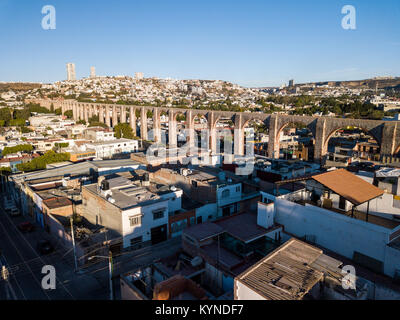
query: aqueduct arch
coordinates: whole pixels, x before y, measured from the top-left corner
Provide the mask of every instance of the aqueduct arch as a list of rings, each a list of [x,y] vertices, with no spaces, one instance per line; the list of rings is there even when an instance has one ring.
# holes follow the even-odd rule
[[[193,129],[193,114],[201,114],[206,116],[209,128],[211,149],[215,151],[216,141],[215,130],[216,124],[220,117],[231,118],[234,123],[235,132],[234,136],[235,154],[239,155],[243,155],[244,147],[244,141],[243,128],[250,119],[259,119],[268,124],[270,141],[268,145],[268,156],[273,159],[276,155],[277,143],[276,138],[282,128],[288,123],[301,123],[308,127],[315,138],[315,159],[322,159],[326,153],[327,146],[329,139],[335,131],[341,128],[349,126],[362,128],[374,137],[381,146],[381,157],[386,156],[392,156],[395,152],[399,152],[400,144],[400,121],[394,121],[368,120],[356,119],[345,119],[326,117],[318,117],[272,114],[255,113],[245,112],[241,113],[204,110],[183,109],[148,106],[123,106],[123,108],[129,108],[134,107],[134,114],[136,109],[140,110],[141,126],[140,134],[142,139],[147,140],[147,111],[153,111],[153,118],[156,131],[160,128],[159,117],[159,112],[165,109],[172,114],[178,110],[186,114],[188,129]],[[52,103],[55,109],[62,107],[63,114],[68,110],[72,110],[74,120],[85,119],[88,115],[88,110],[89,106],[98,106],[99,112],[99,120],[104,119],[103,121],[110,127],[113,119],[114,125],[119,121],[116,109],[116,105],[104,104],[100,105],[95,103],[81,103],[74,100],[62,100],[34,99],[26,101],[41,104],[49,109]],[[169,130],[173,130],[174,126],[169,125]],[[121,121],[125,119],[121,112]],[[136,118],[136,113],[134,117],[130,117],[130,119]],[[168,117],[173,121],[174,117]]]

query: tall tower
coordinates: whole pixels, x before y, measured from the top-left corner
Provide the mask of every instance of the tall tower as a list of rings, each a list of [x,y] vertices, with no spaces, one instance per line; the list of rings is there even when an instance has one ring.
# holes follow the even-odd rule
[[[144,76],[142,72],[135,72],[135,78],[136,80],[140,80],[143,79]]]
[[[96,71],[94,66],[93,66],[91,67],[90,68],[90,78],[95,78],[96,76]]]
[[[66,68],[67,66],[67,80],[76,80],[75,65],[74,63],[67,63]]]

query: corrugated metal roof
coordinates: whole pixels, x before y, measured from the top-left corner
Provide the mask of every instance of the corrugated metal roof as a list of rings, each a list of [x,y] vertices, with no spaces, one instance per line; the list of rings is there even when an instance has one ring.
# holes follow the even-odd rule
[[[301,300],[314,286],[318,282],[323,278],[323,272],[309,266],[322,255],[323,251],[296,239],[291,239],[252,267],[237,277],[236,279],[268,300]]]

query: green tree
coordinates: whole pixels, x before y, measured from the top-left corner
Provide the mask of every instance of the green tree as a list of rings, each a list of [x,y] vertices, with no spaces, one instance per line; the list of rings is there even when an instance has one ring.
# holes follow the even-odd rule
[[[134,137],[133,131],[129,124],[127,123],[119,123],[118,125],[114,127],[114,130],[116,138],[121,139],[119,138],[133,139]]]
[[[23,145],[19,145],[12,147],[5,147],[2,152],[2,155],[5,156],[8,154],[12,154],[18,152],[29,152],[33,151],[33,146],[30,144],[21,144]]]
[[[69,153],[56,153],[55,151],[51,150],[50,150],[43,155],[34,159],[29,162],[25,163],[17,164],[17,169],[21,171],[26,172],[45,169],[47,164],[55,163],[60,162],[67,161],[71,158]]]
[[[68,119],[72,119],[73,117],[73,111],[72,110],[68,110],[64,112],[64,114]]]

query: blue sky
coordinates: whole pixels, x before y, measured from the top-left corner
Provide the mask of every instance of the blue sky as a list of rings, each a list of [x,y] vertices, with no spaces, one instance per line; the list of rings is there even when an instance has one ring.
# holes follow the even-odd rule
[[[165,0],[96,0],[59,0],[0,0],[0,81],[31,81],[50,82],[66,79],[66,62],[75,62],[77,78],[88,77],[91,65],[95,66],[98,75],[132,75],[137,71],[143,71],[146,77],[154,76],[184,79],[221,79],[247,86],[269,86],[282,84],[293,78],[297,82],[362,79],[382,75],[400,76],[400,0],[349,0],[345,1],[329,0],[248,0],[244,1],[206,0],[197,1]],[[357,30],[344,30],[341,26],[341,8],[349,3],[357,9]],[[53,5],[56,10],[56,30],[42,30],[41,23],[43,16],[41,10],[44,5]]]

